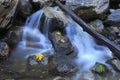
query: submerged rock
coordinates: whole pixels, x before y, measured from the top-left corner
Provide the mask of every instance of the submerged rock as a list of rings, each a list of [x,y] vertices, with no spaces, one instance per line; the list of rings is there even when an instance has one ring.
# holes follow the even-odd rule
[[[108,16],[106,21],[105,22],[106,25],[111,26],[115,26],[119,27],[120,25],[120,9],[118,9],[114,11]]]
[[[109,6],[109,0],[67,0],[66,3],[67,7],[68,6],[73,10],[74,10],[77,15],[83,19],[83,20],[88,21],[92,20],[98,17],[103,18],[104,18],[105,14],[106,13]]]

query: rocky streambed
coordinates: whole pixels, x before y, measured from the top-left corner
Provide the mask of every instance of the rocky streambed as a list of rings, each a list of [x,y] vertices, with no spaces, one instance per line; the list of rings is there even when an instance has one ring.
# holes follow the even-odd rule
[[[38,2],[35,2],[31,0],[30,1],[26,0],[22,0],[19,2],[19,6],[18,10],[14,10],[18,13],[14,14],[15,15],[12,24],[11,21],[8,29],[8,26],[0,26],[0,80],[56,80],[119,80],[120,78],[120,61],[117,57],[109,55],[109,51],[106,51],[107,49],[100,46],[98,47],[94,46],[96,51],[94,51],[91,47],[94,47],[89,44],[92,38],[87,38],[82,37],[88,35],[85,33],[80,29],[76,27],[76,29],[72,28],[70,28],[70,32],[69,29],[65,27],[68,26],[76,26],[73,24],[68,25],[70,18],[67,18],[61,10],[52,6],[56,5],[50,1],[44,1],[38,0]],[[106,37],[119,46],[120,46],[120,2],[116,0],[88,0],[90,1],[84,0],[67,0],[63,1],[60,1],[67,6],[72,10],[80,17],[85,21],[95,30]],[[48,7],[44,13],[40,16],[42,17],[37,18],[40,14],[38,16],[28,17],[31,15],[36,12],[35,16],[40,8],[42,10],[43,5],[47,6],[51,6],[53,7]],[[4,6],[0,6],[4,9],[7,9],[4,5],[8,7],[11,2],[8,0],[7,5],[6,5],[4,1],[0,3]],[[95,52],[98,51],[103,52],[96,56],[93,56]],[[83,45],[85,46],[83,47],[79,46],[75,46],[77,45],[76,37],[79,42],[78,44]],[[80,51],[81,52],[85,50],[87,54],[83,53],[83,54],[79,56]],[[32,28],[27,28],[27,31],[25,26],[29,26],[34,27]],[[89,52],[93,54],[91,58],[91,55],[85,56],[90,53]],[[81,36],[80,38],[75,36],[77,35]],[[102,54],[105,54],[106,52],[106,55],[99,56]],[[8,15],[8,12],[5,12],[6,15]],[[3,16],[0,16],[1,19],[3,19]],[[5,19],[5,21],[9,20],[10,19]],[[55,8],[58,11],[54,11]],[[25,37],[24,35],[24,31],[26,35]],[[81,34],[78,32],[82,31]],[[90,47],[91,48],[89,50],[88,47]],[[91,64],[95,64],[93,65],[91,67]],[[41,31],[39,34],[39,30]],[[51,46],[50,44],[52,44],[52,48]],[[97,44],[93,44],[91,45],[95,45]],[[34,28],[37,28],[37,30],[35,29]],[[38,19],[41,18],[41,20]],[[26,18],[29,17],[28,19]],[[85,40],[88,39],[90,40]]]

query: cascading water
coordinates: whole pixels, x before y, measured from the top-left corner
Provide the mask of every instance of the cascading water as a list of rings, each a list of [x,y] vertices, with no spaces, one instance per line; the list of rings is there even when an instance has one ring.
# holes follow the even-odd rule
[[[20,42],[16,51],[19,52],[21,52],[22,49],[22,51],[21,55],[25,56],[23,57],[29,57],[27,56],[33,55],[37,53],[44,53],[48,52],[52,54],[53,52],[52,44],[51,43],[47,38],[48,37],[46,37],[41,33],[39,29],[40,27],[41,21],[40,21],[43,14],[44,9],[42,9],[38,11],[28,18],[25,25],[23,29],[23,37],[21,42]]]
[[[77,73],[77,76],[81,75],[78,73],[86,71],[90,71],[90,68],[95,65],[96,62],[99,62],[105,64],[105,61],[110,58],[112,58],[112,56],[111,52],[107,47],[99,45],[96,44],[94,40],[88,33],[84,32],[82,28],[70,18],[69,19],[69,23],[67,23],[66,30],[67,36],[70,40],[72,44],[76,49],[78,52],[77,59],[76,57],[75,61],[81,70]],[[17,54],[13,54],[14,58],[16,58],[20,57],[20,54],[23,58],[23,56],[28,57],[26,56],[32,55],[38,53],[44,53],[48,52],[53,53],[53,50],[52,45],[48,39],[47,40],[49,28],[49,24],[51,21],[51,19],[45,17],[44,28],[45,35],[42,34],[39,30],[41,17],[43,13],[44,9],[38,11],[28,18],[24,27],[23,32],[23,38],[21,42],[19,44],[16,51],[19,53]],[[46,34],[47,37],[45,37]],[[18,55],[18,57],[15,56]],[[78,78],[74,79],[77,80],[77,79]]]
[[[98,62],[105,64],[105,61],[111,58],[112,58],[112,53],[107,47],[96,44],[94,38],[93,40],[92,36],[90,36],[87,32],[83,31],[83,29],[76,23],[70,18],[70,23],[68,23],[66,29],[67,35],[74,47],[77,49],[78,53],[76,60],[77,61],[75,61],[80,68],[79,74],[80,73],[86,71],[88,71],[89,72],[91,67],[93,67],[97,61]]]
[[[29,43],[33,42],[33,45],[37,45],[38,47],[39,48],[34,47],[36,48],[32,47],[34,49],[35,53],[37,52],[38,53],[42,53],[49,52],[53,53],[51,52],[52,50],[52,46],[49,40],[41,33],[39,29],[41,20],[41,16],[42,16],[44,10],[43,9],[39,10],[39,11],[35,13],[27,19],[27,20],[24,31],[23,37],[23,41],[22,41],[24,48],[28,48],[30,47],[26,46],[28,41],[28,43],[31,42]]]

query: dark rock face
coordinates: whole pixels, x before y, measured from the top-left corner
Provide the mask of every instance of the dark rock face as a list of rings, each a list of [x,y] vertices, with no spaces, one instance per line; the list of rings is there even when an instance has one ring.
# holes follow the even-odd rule
[[[53,32],[50,37],[51,40],[55,49],[55,50],[57,57],[67,57],[67,56],[71,57],[69,56],[73,57],[77,54],[76,53],[73,46],[72,45],[69,40],[66,36],[63,36],[56,33],[58,32]]]
[[[106,21],[105,22],[106,25],[111,26],[115,26],[119,27],[120,25],[120,9],[118,9],[114,11],[108,16]]]
[[[17,44],[22,38],[22,32],[23,34],[22,28],[18,27],[16,27],[11,29],[10,29],[7,34],[7,36],[3,38],[3,41],[6,41],[10,48],[14,48]]]
[[[105,18],[105,16],[107,12],[107,10],[109,6],[109,0],[93,0],[95,1],[91,0],[75,0],[69,1],[70,0],[66,1],[66,5],[70,7],[73,11],[75,11],[76,14],[84,20],[88,22],[91,20],[98,18],[102,18],[101,19]]]
[[[32,11],[32,6],[29,1],[30,0],[20,0],[19,12],[19,16],[20,15],[24,18],[26,18],[31,15]]]
[[[59,31],[65,34],[65,30],[64,29],[65,27],[63,21],[61,21],[61,20],[57,18],[55,18],[51,19],[51,21],[49,31],[50,33],[55,31]]]
[[[5,32],[6,34],[6,32],[11,26],[11,25],[14,21],[14,19],[16,15],[16,11],[19,1],[17,0],[4,0],[0,1],[1,6],[0,4],[0,36],[4,34]]]
[[[110,8],[115,9],[120,8],[120,0],[110,0]]]
[[[4,60],[8,59],[9,54],[10,50],[10,49],[6,42],[0,42],[0,60]]]

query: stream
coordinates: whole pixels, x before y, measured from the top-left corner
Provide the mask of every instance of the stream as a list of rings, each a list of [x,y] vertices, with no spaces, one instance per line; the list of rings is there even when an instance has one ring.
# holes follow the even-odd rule
[[[53,79],[58,75],[52,75],[46,72],[45,77],[41,77],[42,75],[40,71],[39,73],[39,70],[43,70],[41,69],[40,68],[37,73],[37,71],[33,72],[29,72],[26,70],[27,66],[27,60],[29,56],[32,56],[36,54],[42,54],[49,53],[49,55],[54,55],[55,52],[52,44],[48,37],[49,32],[48,31],[50,22],[52,20],[46,17],[44,23],[44,33],[41,32],[39,28],[41,27],[40,25],[44,10],[44,8],[36,12],[28,18],[23,29],[23,34],[22,41],[20,41],[16,48],[12,51],[10,59],[10,65],[6,68],[8,68],[8,70],[16,72],[16,74],[12,74],[15,76],[10,76],[12,75],[11,72],[10,73],[11,75],[5,75],[4,73],[2,79],[9,80],[18,80],[16,79],[23,80],[60,80],[62,79]],[[104,45],[98,45],[92,36],[90,35],[86,32],[74,21],[72,19],[69,15],[68,17],[69,19],[69,23],[67,23],[65,30],[66,31],[66,35],[77,52],[77,55],[75,59],[73,60],[78,67],[78,71],[73,75],[63,80],[72,80],[70,79],[78,80],[82,80],[78,78],[82,75],[80,74],[86,72],[91,72],[90,68],[91,69],[94,66],[96,62],[99,62],[105,65],[109,68],[111,68],[110,65],[109,65],[105,63],[108,59],[112,59],[113,58],[112,53],[109,48],[108,48]],[[23,79],[20,75],[18,78],[16,77],[17,73],[24,75]],[[85,79],[88,80],[94,80],[92,79]],[[47,66],[48,69],[50,66]],[[50,65],[52,66],[54,65]],[[27,79],[26,77],[27,75]]]

